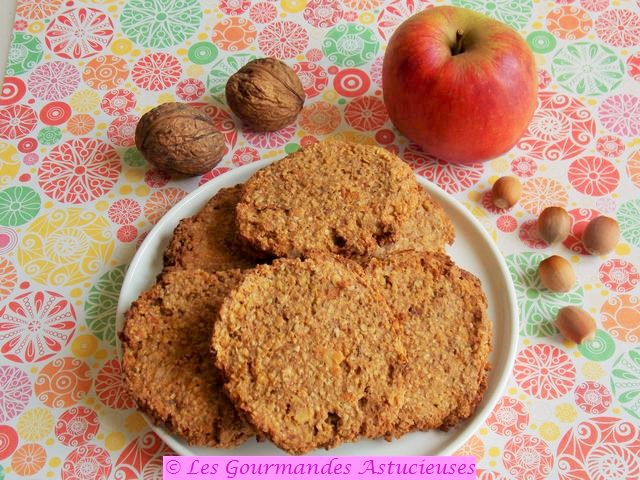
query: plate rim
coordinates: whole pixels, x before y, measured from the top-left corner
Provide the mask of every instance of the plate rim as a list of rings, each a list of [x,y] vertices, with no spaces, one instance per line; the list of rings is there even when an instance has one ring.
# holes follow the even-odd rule
[[[507,324],[510,329],[507,338],[509,339],[504,372],[497,381],[495,389],[488,397],[485,393],[481,407],[474,412],[466,422],[464,433],[451,440],[436,455],[450,455],[472,436],[489,415],[501,397],[513,371],[519,338],[519,312],[515,288],[504,257],[495,242],[481,223],[461,202],[434,183],[414,172],[417,182],[428,190],[429,194],[435,197],[437,201],[444,200],[452,205],[455,209],[479,234],[490,249],[491,254],[499,266],[499,275],[507,286],[506,299],[510,320]],[[120,339],[120,334],[124,326],[124,315],[132,303],[123,296],[123,292],[128,291],[134,281],[133,276],[146,254],[147,250],[157,241],[157,237],[167,230],[168,226],[179,211],[199,197],[204,197],[208,200],[222,188],[238,184],[228,180],[229,177],[236,177],[248,172],[254,173],[279,159],[261,159],[229,170],[194,189],[166,212],[149,232],[136,251],[129,264],[120,291],[116,311],[116,348],[118,361],[122,361],[122,345]],[[180,455],[195,455],[186,443],[178,441],[164,426],[155,424],[149,416],[137,409],[150,427],[170,448]],[[492,321],[492,337],[495,341],[494,321]],[[177,222],[190,215],[179,216]],[[228,450],[218,450],[232,453],[234,449]],[[497,349],[494,341],[491,349]]]

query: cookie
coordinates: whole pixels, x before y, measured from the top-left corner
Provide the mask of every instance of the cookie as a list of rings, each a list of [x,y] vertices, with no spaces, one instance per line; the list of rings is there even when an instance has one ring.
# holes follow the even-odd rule
[[[423,199],[402,227],[395,242],[379,247],[373,256],[383,257],[394,252],[409,250],[428,252],[439,252],[444,253],[446,245],[452,244],[455,236],[453,224],[442,207],[425,191],[423,191]]]
[[[409,166],[384,148],[360,144],[331,141],[314,144],[298,151],[260,170],[246,183],[244,192],[236,210],[239,235],[255,248],[278,257],[308,256],[314,253],[325,252],[355,257],[371,256],[379,248],[396,241],[404,225],[416,211],[423,199],[422,193]]]
[[[487,385],[488,356],[491,350],[491,324],[487,315],[487,302],[479,281],[476,277],[455,265],[446,255],[434,253],[402,252],[379,259],[372,259],[367,269],[373,283],[380,289],[391,308],[401,318],[403,330],[402,338],[407,354],[407,368],[403,371],[406,388],[405,402],[398,416],[392,435],[397,436],[413,430],[448,429],[473,413],[481,400]]]
[[[293,454],[301,454],[316,448],[329,448],[361,437],[375,438],[385,435],[392,428],[402,403],[404,388],[400,379],[403,362],[403,348],[398,340],[396,319],[380,294],[369,285],[360,266],[345,259],[325,254],[304,259],[277,259],[270,265],[262,265],[249,272],[223,303],[212,341],[217,363],[226,378],[225,389],[235,405],[256,428],[281,448]]]
[[[164,254],[165,268],[190,269],[200,269],[211,272],[222,270],[251,268],[259,262],[248,249],[244,247],[237,236],[235,222],[235,209],[242,192],[242,184],[229,188],[223,188],[210,200],[206,203],[202,210],[192,217],[182,219],[175,229],[171,240]]]
[[[221,375],[212,363],[210,344],[214,321],[223,296],[241,280],[240,270],[212,273],[196,270],[176,270],[163,273],[155,285],[139,297],[126,314],[126,322],[122,336],[123,354],[122,365],[125,383],[140,409],[158,423],[164,423],[174,432],[183,437],[192,445],[228,448],[237,446],[254,434],[253,429],[239,417],[235,409],[223,392]]]

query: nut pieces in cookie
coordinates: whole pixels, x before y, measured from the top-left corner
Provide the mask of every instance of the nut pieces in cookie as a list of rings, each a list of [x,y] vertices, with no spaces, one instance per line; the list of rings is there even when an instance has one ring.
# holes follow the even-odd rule
[[[303,106],[305,95],[302,84],[293,69],[279,60],[272,58],[264,58],[251,61],[230,77],[226,85],[225,92],[227,103],[230,108],[248,127],[257,132],[263,132],[276,131],[289,125],[295,121]]]
[[[216,128],[212,120],[204,113],[183,103],[173,102],[159,105],[145,114],[138,123],[135,134],[135,142],[138,149],[149,163],[161,169],[188,175],[200,175],[212,169],[223,158],[225,147],[224,136]]]

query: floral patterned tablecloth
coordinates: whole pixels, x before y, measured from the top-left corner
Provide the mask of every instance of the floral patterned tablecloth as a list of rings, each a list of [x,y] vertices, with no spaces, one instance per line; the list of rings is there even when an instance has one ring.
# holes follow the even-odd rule
[[[535,53],[539,68],[539,106],[527,132],[511,152],[486,164],[469,167],[448,165],[426,155],[392,127],[381,99],[381,66],[387,40],[399,23],[413,13],[446,2],[410,0],[252,0],[19,0],[0,106],[0,478],[159,478],[162,455],[171,451],[152,434],[123,387],[115,346],[114,316],[119,291],[128,263],[146,233],[174,203],[199,185],[228,170],[261,158],[279,157],[317,139],[329,137],[382,145],[399,154],[418,172],[462,201],[489,231],[506,257],[517,291],[520,309],[520,340],[515,367],[504,395],[486,422],[460,451],[476,456],[483,480],[509,478],[640,479],[640,307],[638,297],[640,248],[640,2],[628,0],[455,0],[451,2],[495,16],[520,31]],[[219,167],[199,178],[179,180],[148,166],[132,144],[137,119],[152,106],[174,100],[195,103],[213,118],[226,138],[227,152]],[[271,134],[255,134],[240,127],[224,105],[223,90],[227,77],[253,57],[276,56],[296,68],[308,98],[296,125]],[[618,218],[623,236],[615,251],[605,258],[585,255],[579,239],[587,221],[600,213]],[[598,320],[595,340],[580,346],[562,340],[551,320],[562,305],[582,305]],[[540,260],[554,252],[569,258],[580,282],[569,294],[554,294],[542,288],[536,269]],[[537,214],[547,205],[565,205],[574,221],[572,234],[561,246],[547,247],[533,229]],[[522,201],[510,211],[498,211],[492,205],[488,189],[497,176],[516,174],[524,184]]]

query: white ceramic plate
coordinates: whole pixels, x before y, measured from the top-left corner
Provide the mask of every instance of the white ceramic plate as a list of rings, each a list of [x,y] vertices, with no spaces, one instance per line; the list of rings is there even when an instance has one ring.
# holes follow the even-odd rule
[[[453,222],[456,234],[454,245],[448,248],[449,255],[461,266],[480,278],[489,303],[489,316],[493,323],[493,351],[490,358],[492,366],[489,376],[489,385],[483,400],[472,417],[448,432],[433,431],[412,433],[391,442],[380,440],[362,440],[355,443],[345,444],[329,451],[317,450],[313,455],[450,455],[477,430],[496,404],[509,378],[516,352],[518,333],[518,315],[515,291],[507,268],[499,251],[480,223],[458,202],[438,187],[418,176],[417,180],[443,207]],[[154,283],[156,276],[162,269],[163,252],[171,237],[173,231],[180,219],[196,214],[212,196],[221,188],[244,182],[255,172],[272,161],[262,160],[229,171],[215,178],[188,195],[163,216],[145,239],[131,262],[123,283],[117,310],[117,333],[123,329],[124,314],[134,300]],[[232,450],[190,447],[179,437],[174,435],[162,426],[156,426],[147,418],[153,430],[176,452],[183,455],[284,455],[285,453],[269,442],[257,443],[254,439]],[[121,347],[118,341],[118,350],[121,355]]]

